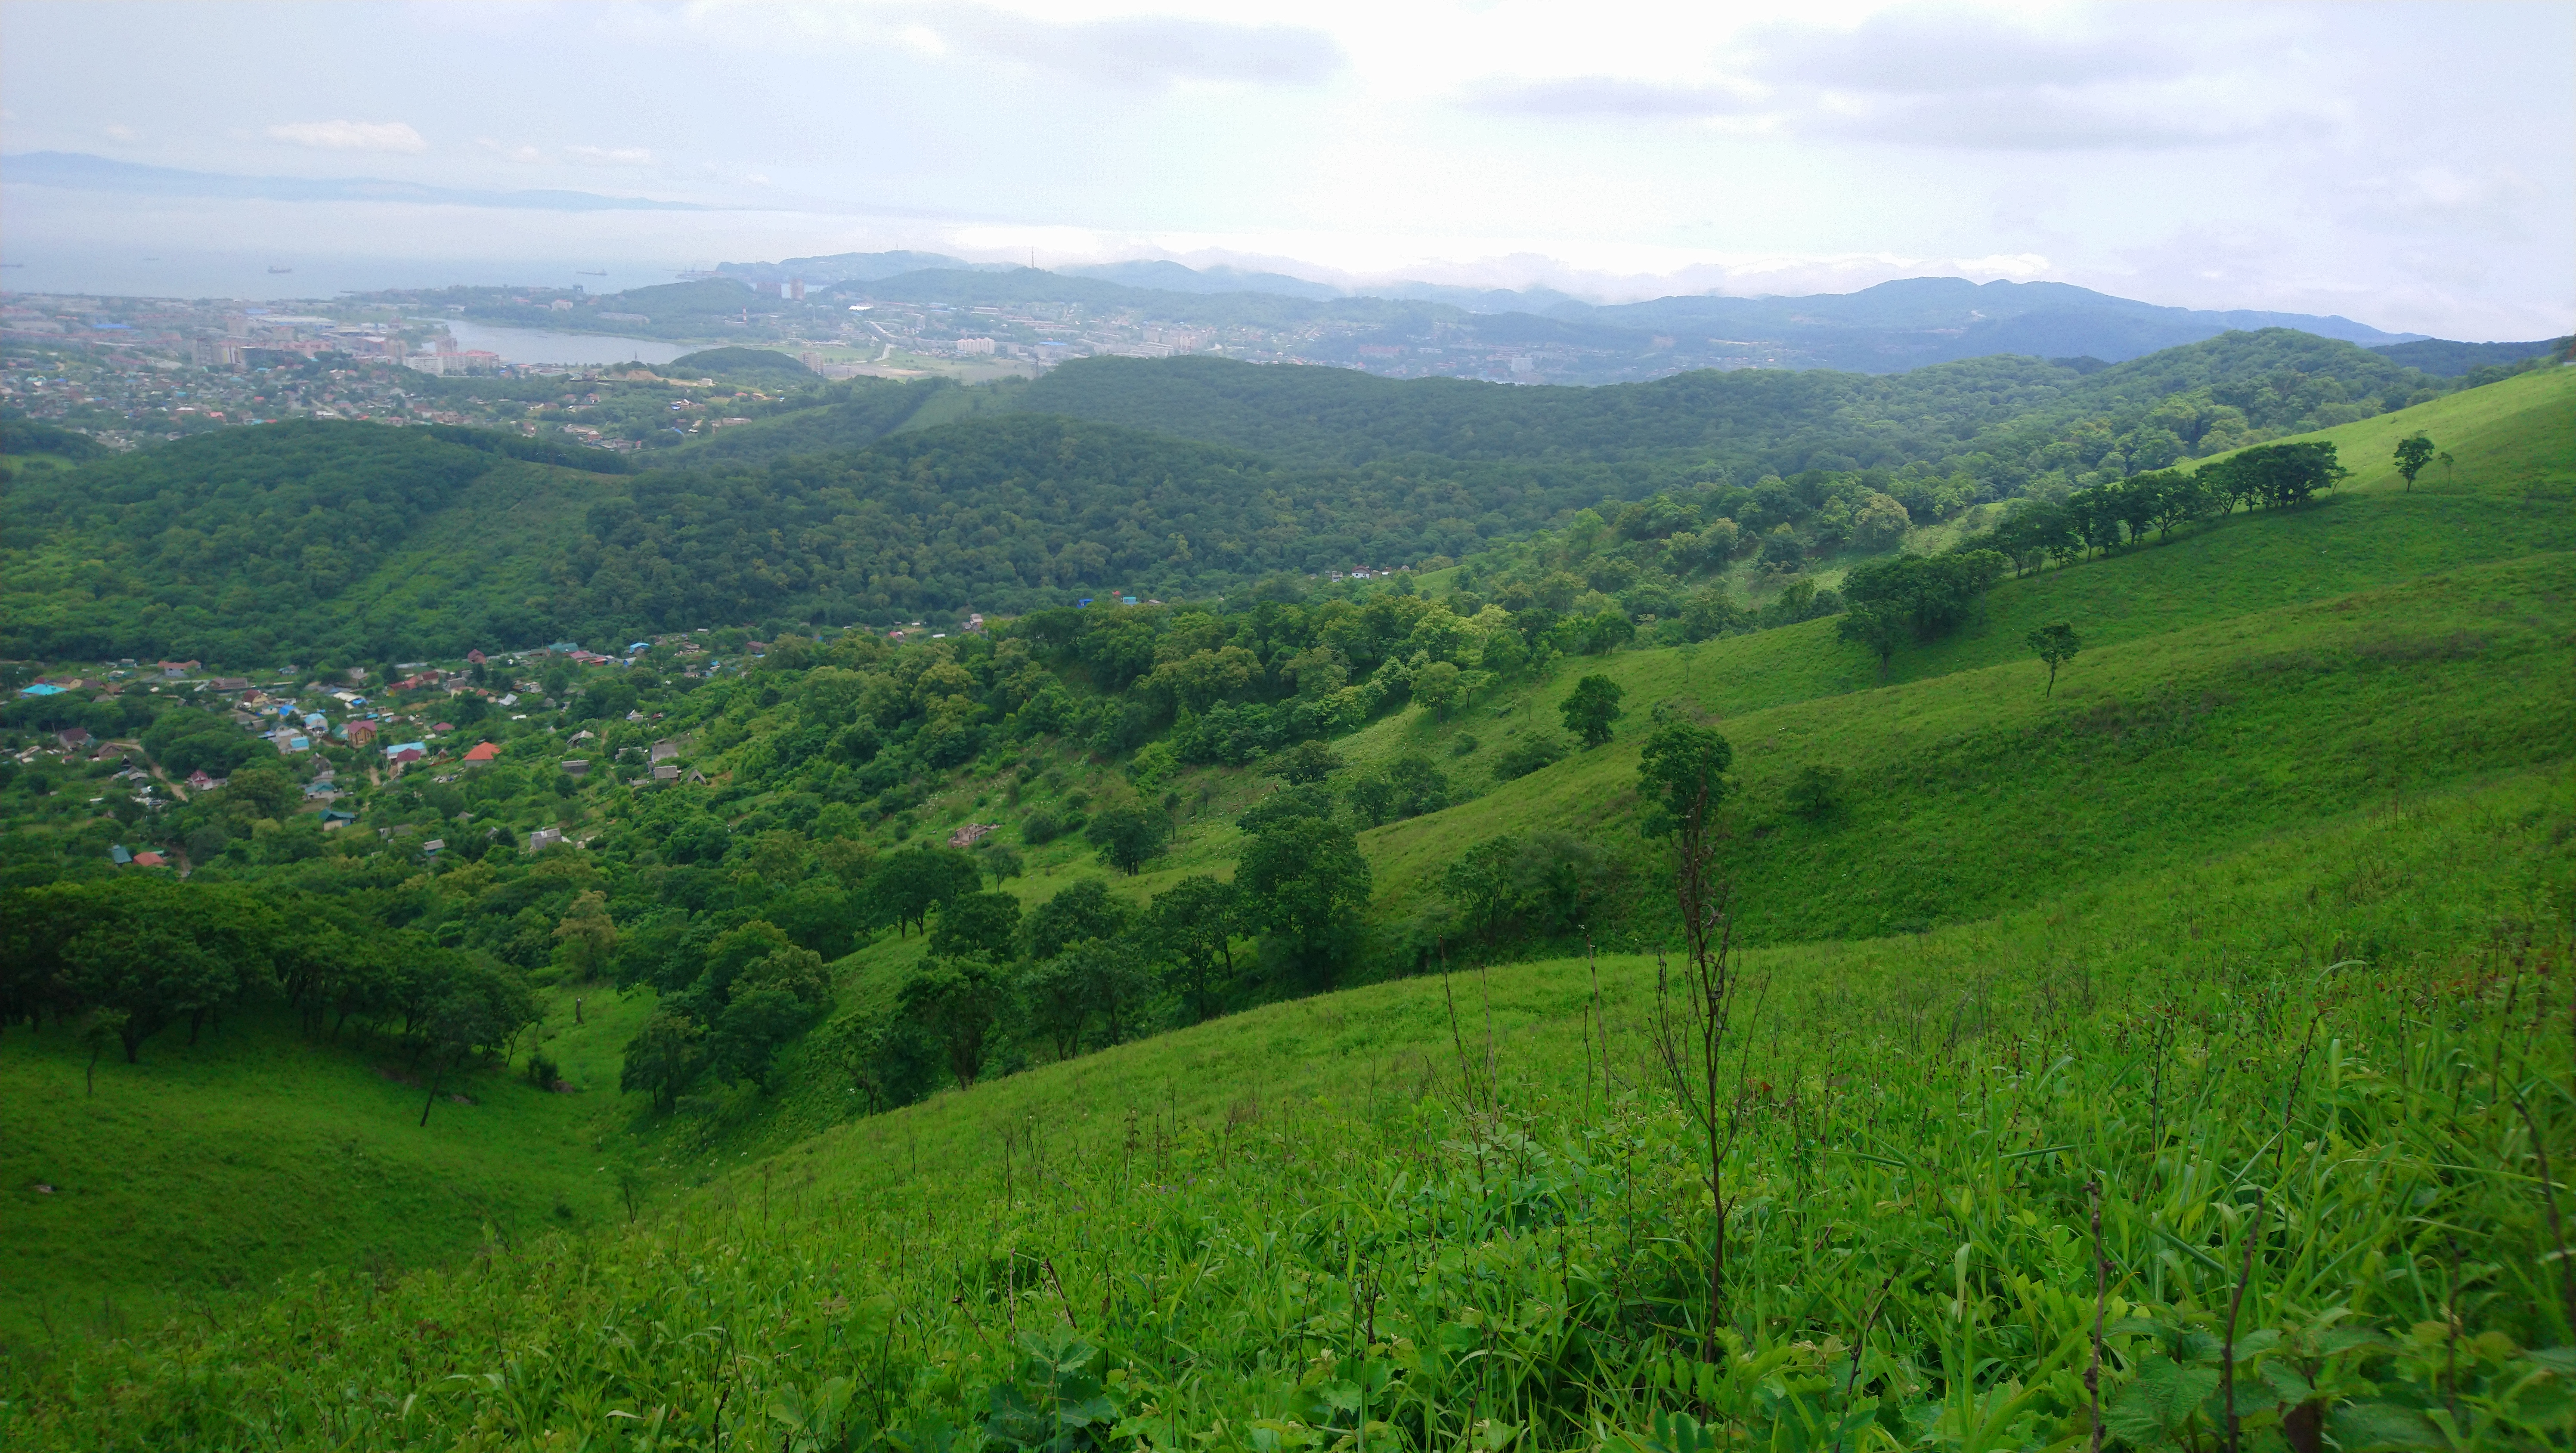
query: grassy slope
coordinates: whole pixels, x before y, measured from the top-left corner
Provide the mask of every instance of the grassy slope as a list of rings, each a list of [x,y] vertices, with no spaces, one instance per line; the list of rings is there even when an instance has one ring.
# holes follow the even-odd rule
[[[437,1103],[424,1129],[418,1123],[426,1094],[379,1071],[409,1072],[398,1054],[312,1044],[276,1009],[239,1016],[190,1048],[175,1030],[148,1042],[138,1065],[102,1061],[94,1098],[83,1095],[84,1054],[68,1030],[12,1031],[0,1045],[0,1153],[9,1169],[0,1193],[10,1234],[0,1238],[0,1344],[60,1333],[157,1317],[226,1289],[262,1287],[279,1276],[314,1266],[412,1267],[446,1260],[479,1244],[490,1228],[511,1239],[553,1223],[586,1225],[620,1214],[601,1139],[627,1123],[616,1087],[620,1048],[650,1004],[591,991],[580,1028],[567,1001],[549,1005],[546,1047],[578,1094],[548,1094],[496,1069],[452,1081],[477,1104]]]
[[[174,1325],[165,1351],[107,1352],[18,1410],[168,1447],[232,1434],[247,1415],[285,1441],[386,1446],[611,1433],[610,1409],[670,1407],[674,1433],[790,1415],[837,1373],[861,1378],[861,1422],[915,1408],[979,1418],[982,1391],[1015,1363],[1014,1334],[1070,1323],[1126,1371],[1111,1393],[1158,1448],[1186,1428],[1225,1446],[1293,1446],[1298,1424],[1329,1421],[1335,1354],[1354,1351],[1345,1288],[1364,1272],[1394,1379],[1381,1387],[1383,1416],[1541,1423],[1531,1446],[1598,1446],[1581,1413],[1631,1427],[1678,1399],[1621,1357],[1665,1355],[1657,1327],[1689,1314],[1691,1254],[1669,1238],[1699,1219],[1687,1145],[1636,1096],[1656,1093],[1642,1032],[1654,961],[1539,962],[1286,1003],[837,1128],[753,1166],[641,1231],[496,1255],[382,1289],[348,1276],[224,1328]],[[2466,1303],[2469,1338],[2509,1317],[2526,1344],[2549,1335],[2530,1252],[2542,1223],[2513,1176],[2431,1177],[2424,1161],[2512,1154],[2513,1120],[2406,1053],[2461,1053],[2434,1023],[2384,1042],[2407,985],[2447,995],[2444,1022],[2494,1011],[2520,933],[2565,946],[2541,905],[2576,888],[2576,782],[2536,776],[2303,826],[2174,871],[2112,879],[1995,921],[1891,940],[1757,950],[1746,967],[1771,985],[1755,1071],[1766,1091],[1735,1169],[1739,1313],[1792,1364],[1786,1379],[1703,1394],[1738,1418],[1770,1418],[1803,1389],[1795,1347],[1816,1343],[1839,1378],[1842,1338],[1890,1289],[1862,1382],[1904,1402],[1949,1374],[1952,1277],[1976,1287],[1977,1355],[1999,1355],[2039,1416],[2010,1446],[2082,1439],[2083,1398],[2064,1353],[2091,1323],[2092,1269],[2079,1248],[2085,1166],[2104,1177],[2117,1294],[2160,1317],[2208,1320],[2227,1298],[2232,1173],[2259,1165],[2282,1083],[2305,1083],[2321,1141],[2275,1183],[2285,1251],[2245,1306],[2248,1326],[2296,1326],[2328,1298],[2350,1325],[2409,1327],[2425,1316],[2408,1271],[2427,1265],[2392,1197],[2465,1231],[2487,1295]],[[2358,953],[2373,967],[2346,986],[2315,1058],[2300,1051],[2299,1017],[2243,1013],[2328,958]],[[2160,1110],[2145,1100],[2145,1026],[2208,977],[2173,1068],[2195,1087]],[[1461,1065],[1491,1060],[1503,1089],[1498,1123],[1460,1113]],[[2380,1386],[2441,1399],[2439,1340],[2415,1363],[2378,1363]],[[2455,1354],[2472,1390],[2511,1364],[2510,1343]],[[2149,1348],[2115,1329],[2106,1393],[2117,1394]],[[2533,1040],[2543,1074],[2564,1070],[2564,1036]],[[2077,1150],[2070,1162],[1997,1156],[2007,1146]],[[1621,1089],[1605,1108],[1593,1035]],[[1799,1157],[1808,1136],[1866,1154]],[[685,1334],[726,1327],[721,1358]]]
[[[1862,932],[1982,906],[2007,918],[1921,937],[1764,951],[1820,975],[2032,957],[2080,905],[2116,958],[2178,901],[2330,879],[2316,821],[2375,801],[2560,755],[2544,723],[2567,719],[2569,567],[2565,556],[2369,595],[2350,608],[2278,609],[2221,627],[2228,616],[2571,543],[2568,512],[2537,488],[2566,477],[2572,379],[2528,377],[2331,433],[2360,462],[2422,426],[2461,460],[2456,485],[2401,496],[2368,469],[2335,501],[2306,513],[2245,518],[2118,557],[1999,586],[1983,628],[1900,660],[1890,689],[1821,623],[1679,651],[1631,652],[1591,664],[1627,684],[1631,708],[1686,690],[1725,719],[1758,802],[1800,760],[1840,760],[1854,771],[1854,808],[1828,830],[1789,824],[1758,850],[1772,901],[1750,906],[1780,936]],[[59,1034],[0,1045],[0,1119],[20,1175],[4,1189],[38,1234],[12,1243],[0,1324],[26,1336],[33,1300],[92,1313],[101,1295],[130,1310],[306,1265],[428,1261],[474,1243],[480,1218],[522,1228],[548,1216],[558,1192],[584,1221],[609,1214],[589,1143],[625,1117],[606,1100],[552,1098],[500,1083],[474,1108],[443,1106],[421,1134],[415,1092],[252,1025],[196,1053],[165,1041],[139,1073],[105,1065],[99,1101],[77,1100],[77,1059]],[[1362,1065],[1364,1045],[1421,1055],[1446,1020],[1423,1020],[1426,986],[1397,984],[1269,1011],[1037,1073],[806,1143],[799,1156],[900,1135],[950,1166],[968,1165],[999,1122],[972,1106],[1080,1104],[1097,1120],[1124,1103],[1222,1120],[1227,1106],[1274,1095],[1281,1078],[1396,1074]],[[1633,775],[1632,740],[1459,808],[1364,836],[1396,914],[1459,843],[1554,820],[1593,829]],[[1415,715],[1378,723],[1344,748],[1365,761],[1426,745],[1470,779],[1504,739],[1502,713],[1546,719],[1571,670],[1526,700],[1498,696],[1445,730]],[[780,1099],[716,1130],[727,1161],[779,1149],[848,1115],[844,1090],[793,1049]],[[1191,774],[1217,796],[1155,872],[1119,885],[1141,896],[1189,870],[1228,875],[1237,840],[1226,820],[1268,785],[1237,771]],[[1573,1003],[1564,965],[1496,971],[1501,1036],[1563,1051],[1557,1030],[1513,995]],[[2026,623],[2071,617],[2091,642],[2053,704],[2038,699],[2018,642]],[[628,1001],[553,1050],[602,1089],[640,1002]],[[837,966],[845,1005],[882,992],[922,949],[915,939],[877,943]],[[612,482],[529,467],[510,506],[557,518]],[[1099,867],[1077,841],[1037,849],[1013,891],[1031,904]],[[2186,687],[2233,697],[2202,718],[2144,720],[2137,707],[2181,700]],[[353,1197],[345,1169],[352,1144],[379,1167]],[[934,818],[995,820],[1008,812],[960,799]],[[2415,646],[2378,659],[2353,652],[2376,631]],[[79,1233],[101,1223],[127,1228],[111,1248]],[[2483,641],[2472,655],[2441,644],[2457,628]],[[1485,746],[1461,760],[1446,745],[1470,730]],[[68,1194],[42,1199],[29,1187],[49,1177]],[[1639,969],[1612,964],[1614,995]],[[348,1104],[374,1117],[352,1131]]]
[[[2088,654],[2053,698],[2042,698],[2035,668],[2021,662],[1725,716],[1754,831],[1736,844],[1737,873],[1769,903],[1748,913],[1746,929],[1761,939],[1838,939],[1985,915],[2104,872],[2169,860],[2407,790],[2556,759],[2571,751],[2576,689],[2568,643],[2576,628],[2576,555],[2550,554],[2128,642]],[[1637,749],[1651,725],[1636,713],[1614,741],[1465,804],[1363,835],[1379,876],[1378,916],[1395,919],[1417,908],[1462,844],[1542,827],[1616,838],[1634,822]],[[1844,771],[1846,806],[1819,824],[1785,816],[1779,805],[1790,777],[1810,762]]]
[[[1567,663],[1549,683],[1506,689],[1441,724],[1418,712],[1384,719],[1336,748],[1362,766],[1419,750],[1472,791],[1521,731],[1557,734],[1553,705],[1578,674],[1597,670],[1622,683],[1630,712],[1615,743],[1441,812],[1361,834],[1379,881],[1373,918],[1391,935],[1433,902],[1437,876],[1460,847],[1498,834],[1551,827],[1607,841],[1651,924],[1662,916],[1643,869],[1651,848],[1633,835],[1635,758],[1652,702],[1684,697],[1717,717],[1734,742],[1759,836],[1742,857],[1745,880],[1775,889],[1747,912],[1747,928],[1767,940],[1826,940],[1970,919],[2375,800],[2565,756],[2570,744],[2551,724],[2576,713],[2568,650],[2576,557],[2531,552],[2576,550],[2576,510],[2496,495],[2564,461],[2576,381],[2542,374],[2332,432],[2353,459],[2424,427],[2461,459],[2457,493],[2397,493],[2395,472],[2363,470],[2339,497],[2308,511],[2248,515],[2128,553],[2000,584],[1968,633],[1900,657],[1886,686],[1864,653],[1832,642],[1830,620],[1706,644]],[[1006,885],[1028,908],[1086,876],[1140,901],[1191,872],[1229,878],[1242,839],[1230,820],[1273,784],[1241,769],[1199,769],[1176,784],[1191,801],[1176,848],[1134,880],[1110,876],[1078,839],[1028,850],[1029,874]],[[748,1105],[718,1136],[732,1153],[772,1151],[847,1115],[849,1090],[792,1049],[777,1100]],[[885,938],[835,965],[843,1007],[880,1004],[925,953],[922,940]],[[2031,624],[2074,618],[2090,644],[2048,699],[2019,639]],[[1779,812],[1784,781],[1810,761],[1845,770],[1848,806],[1820,824]],[[930,825],[1010,820],[1025,810],[961,792],[931,804]],[[1058,767],[1099,796],[1115,779],[1061,752]],[[2520,557],[2523,562],[2408,587],[2394,584],[2467,564]]]

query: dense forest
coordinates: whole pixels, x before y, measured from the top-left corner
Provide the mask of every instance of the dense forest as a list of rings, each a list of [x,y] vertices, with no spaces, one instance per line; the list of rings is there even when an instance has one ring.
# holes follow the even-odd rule
[[[314,422],[217,434],[29,478],[8,490],[6,651],[25,658],[181,656],[248,664],[279,652],[365,661],[566,639],[609,645],[640,632],[712,625],[887,624],[952,612],[1018,613],[1113,591],[1145,597],[1220,596],[1271,576],[1449,564],[1592,511],[1606,521],[1649,499],[1682,500],[1649,535],[1684,546],[1639,563],[1654,591],[1630,613],[1667,617],[1686,588],[1754,555],[1776,574],[1837,551],[1883,551],[1976,505],[2065,495],[2292,432],[2368,417],[2440,394],[2447,384],[2347,344],[2271,329],[2232,335],[2107,368],[2000,356],[1885,377],[1823,372],[1699,372],[1647,384],[1584,389],[1382,380],[1345,370],[1261,367],[1201,358],[1081,360],[1032,383],[988,389],[864,380],[732,398],[750,420],[657,453],[619,455],[467,430]],[[1614,597],[1638,582],[1615,571],[1587,588]]]

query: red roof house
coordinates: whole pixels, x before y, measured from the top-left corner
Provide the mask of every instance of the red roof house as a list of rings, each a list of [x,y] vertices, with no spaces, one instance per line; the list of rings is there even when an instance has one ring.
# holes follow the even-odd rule
[[[469,764],[486,763],[497,759],[500,754],[500,746],[489,741],[478,744],[465,753],[463,761]]]

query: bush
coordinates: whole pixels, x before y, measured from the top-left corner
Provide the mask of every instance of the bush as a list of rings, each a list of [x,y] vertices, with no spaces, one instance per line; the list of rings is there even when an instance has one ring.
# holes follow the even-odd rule
[[[527,1061],[524,1072],[529,1083],[543,1089],[552,1090],[561,1080],[559,1063],[541,1053],[531,1053]]]
[[[1564,758],[1569,750],[1561,739],[1549,737],[1534,737],[1505,749],[1493,763],[1492,770],[1496,783],[1511,781],[1542,769]]]
[[[1022,823],[1021,835],[1023,844],[1034,847],[1061,838],[1074,829],[1075,824],[1067,821],[1046,809],[1041,808],[1032,812]]]

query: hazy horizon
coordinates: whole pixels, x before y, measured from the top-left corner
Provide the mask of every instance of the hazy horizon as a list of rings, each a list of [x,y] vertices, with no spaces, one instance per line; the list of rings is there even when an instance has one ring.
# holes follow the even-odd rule
[[[647,285],[694,265],[901,248],[1052,267],[1151,258],[1279,271],[1349,287],[1399,280],[1562,291],[1605,303],[1679,293],[1840,293],[1911,275],[2066,282],[2165,306],[2337,314],[2389,331],[2473,340],[2556,337],[2576,322],[2575,6],[2110,8],[1734,7],[1718,18],[1615,5],[1574,20],[1546,6],[842,5],[66,5],[34,0],[0,9],[0,152],[63,151],[224,176],[379,179],[466,195],[551,190],[696,204],[707,211],[566,210],[464,201],[256,200],[25,184],[0,162],[0,284],[14,290],[287,297],[456,283]]]

